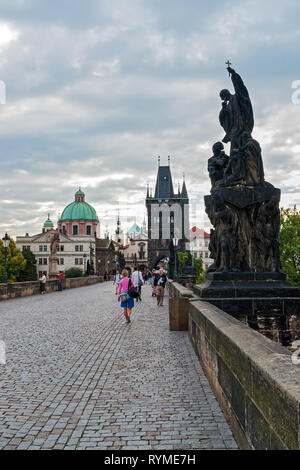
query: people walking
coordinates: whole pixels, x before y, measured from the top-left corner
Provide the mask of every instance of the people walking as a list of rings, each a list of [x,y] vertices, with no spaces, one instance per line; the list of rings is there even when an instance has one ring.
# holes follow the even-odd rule
[[[156,295],[156,286],[154,285],[156,273],[156,270],[154,269],[152,270],[151,279],[152,293],[152,297],[155,297]]]
[[[58,291],[62,291],[63,289],[63,281],[64,277],[62,271],[59,272],[58,285]]]
[[[42,295],[45,294],[46,290],[46,285],[47,279],[46,274],[47,273],[43,272],[41,278],[39,279],[40,283],[40,292]]]
[[[139,299],[141,302],[141,288],[144,284],[144,282],[142,274],[139,268],[135,267],[133,272],[132,275],[132,280],[135,286],[138,287],[138,296],[136,300],[138,301]]]
[[[132,312],[132,308],[134,307],[134,299],[129,295],[129,291],[130,287],[137,287],[132,280],[128,276],[128,271],[124,269],[122,272],[122,278],[120,281],[118,289],[118,301],[121,301],[121,306],[124,310],[124,314],[126,321],[127,324],[131,323],[130,317]]]
[[[117,270],[115,275],[114,278],[114,283],[116,286],[116,290],[115,294],[117,295],[120,282],[122,277],[119,271],[120,270]]]
[[[167,277],[162,268],[161,268],[158,273],[155,277],[154,284],[156,288],[157,307],[158,306],[164,306],[163,304],[165,287],[167,282]]]

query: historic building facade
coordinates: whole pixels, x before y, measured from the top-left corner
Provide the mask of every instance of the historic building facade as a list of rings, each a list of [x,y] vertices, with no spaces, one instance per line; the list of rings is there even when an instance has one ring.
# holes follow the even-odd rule
[[[135,267],[139,267],[142,271],[148,269],[148,236],[145,228],[146,220],[141,228],[135,222],[130,228],[127,233],[124,249],[124,255],[127,267],[131,270]]]
[[[59,271],[64,272],[70,268],[77,267],[86,272],[88,265],[92,265],[96,268],[96,239],[95,234],[99,233],[99,220],[95,210],[92,206],[85,202],[85,194],[79,189],[75,195],[75,201],[67,206],[64,210],[58,222],[58,229],[60,241],[57,254],[59,262],[58,267]],[[55,232],[55,227],[48,214],[48,218],[44,224],[41,233],[31,236],[28,233],[24,236],[18,236],[16,240],[17,247],[22,251],[26,249],[30,249],[36,257],[37,263],[37,273],[39,277],[44,272],[49,273],[49,266],[50,248],[51,240]]]
[[[207,270],[213,263],[213,261],[210,257],[209,245],[210,243],[210,234],[199,228],[195,226],[190,231],[190,250],[192,254],[195,258],[201,258],[203,262],[203,268]]]

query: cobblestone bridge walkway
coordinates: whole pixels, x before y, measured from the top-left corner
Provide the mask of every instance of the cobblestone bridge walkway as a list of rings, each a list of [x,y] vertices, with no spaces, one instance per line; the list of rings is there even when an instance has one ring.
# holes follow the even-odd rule
[[[0,366],[0,449],[103,449],[107,450],[124,449],[228,449],[237,448],[234,439],[191,346],[186,332],[169,332],[167,306],[158,309],[148,287],[143,287],[143,301],[134,308],[131,325],[126,325],[111,282],[55,293],[0,302],[0,339],[6,342],[6,366]]]

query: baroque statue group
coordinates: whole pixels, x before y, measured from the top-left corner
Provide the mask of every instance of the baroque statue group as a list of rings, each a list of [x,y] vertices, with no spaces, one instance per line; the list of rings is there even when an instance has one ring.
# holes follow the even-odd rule
[[[214,263],[208,272],[281,272],[279,244],[278,240],[280,225],[280,191],[265,180],[261,146],[252,136],[254,125],[254,118],[252,105],[249,93],[240,75],[233,68],[228,60],[227,69],[231,78],[235,94],[224,88],[219,94],[223,105],[218,119],[226,134],[222,142],[218,142],[213,145],[213,155],[208,161],[208,170],[212,186],[211,195],[205,197],[206,212],[214,228],[211,232],[210,251]],[[225,151],[223,146],[230,142],[230,151],[228,156]]]

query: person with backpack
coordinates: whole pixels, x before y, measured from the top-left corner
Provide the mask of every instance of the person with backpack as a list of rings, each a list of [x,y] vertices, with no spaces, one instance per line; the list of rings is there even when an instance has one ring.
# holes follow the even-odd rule
[[[131,323],[130,317],[132,312],[132,308],[134,307],[134,299],[129,293],[132,289],[136,288],[135,284],[133,282],[128,276],[128,271],[124,269],[122,272],[122,278],[120,281],[118,291],[118,301],[121,301],[121,306],[124,310],[124,314],[126,321],[127,324]],[[133,291],[136,293],[137,295],[137,291]]]
[[[132,274],[132,280],[134,284],[134,285],[138,287],[138,296],[136,300],[138,301],[139,299],[141,302],[141,288],[143,284],[144,286],[144,281],[141,273],[139,269],[140,268],[135,267],[134,270],[134,272]]]

